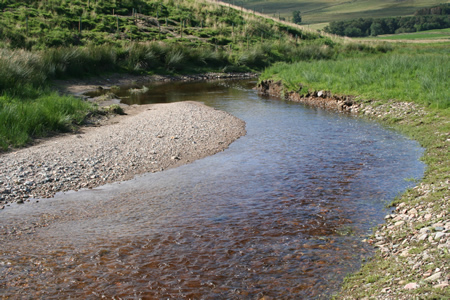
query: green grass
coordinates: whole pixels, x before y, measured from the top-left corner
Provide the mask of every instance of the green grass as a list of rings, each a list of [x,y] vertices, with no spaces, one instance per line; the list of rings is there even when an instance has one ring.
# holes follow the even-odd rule
[[[382,40],[433,40],[437,39],[442,40],[450,40],[450,28],[445,28],[447,29],[440,29],[424,31],[412,33],[408,33],[391,35],[382,35],[371,39]]]
[[[297,84],[302,82],[304,89],[321,90],[330,90],[334,93],[358,96],[367,99],[396,99],[400,101],[413,101],[427,106],[446,109],[450,107],[450,60],[450,52],[447,47],[446,53],[392,53],[367,57],[355,57],[340,59],[333,61],[322,61],[300,62],[289,65],[284,63],[280,63],[266,69],[260,79],[276,78],[283,81],[288,89],[296,89]]]
[[[60,96],[55,92],[45,91],[35,95],[31,95],[26,99],[23,94],[19,99],[13,95],[5,95],[0,97],[0,150],[7,150],[10,146],[17,147],[25,145],[35,138],[50,136],[52,133],[72,131],[73,127],[81,123],[89,111],[95,110],[93,106],[87,102],[68,96]]]
[[[292,0],[270,1],[254,0],[234,1],[236,0],[227,0],[226,2],[242,5],[246,8],[262,12],[271,16],[279,16],[287,18],[292,18],[292,11],[299,10],[302,12],[302,19],[305,24],[323,23],[369,17],[373,18],[382,17],[412,15],[417,9],[434,6],[442,3],[442,1],[430,0],[415,1],[413,0],[397,1],[381,0],[357,0],[353,1],[341,0],[324,0],[320,1]]]
[[[228,72],[243,72],[260,70],[277,61],[293,61],[303,59],[333,59],[339,49],[331,39],[261,17],[213,3],[194,0],[165,0],[157,2],[142,0],[110,1],[76,0],[26,1],[0,0],[0,129],[1,135],[0,148],[17,147],[27,144],[34,138],[57,132],[69,130],[72,123],[79,123],[82,115],[92,109],[72,99],[42,92],[54,78],[86,77],[115,72],[122,72],[142,74],[171,74],[202,73],[211,71]]]
[[[41,1],[32,0],[23,1],[1,0],[0,5],[0,10],[4,10],[0,15],[0,47],[17,48],[25,48],[29,50],[42,50],[52,47],[82,46],[90,43],[98,45],[111,44],[118,46],[123,46],[133,41],[150,41],[181,42],[190,46],[203,47],[219,47],[228,46],[237,47],[241,44],[254,44],[262,39],[268,41],[291,39],[296,35],[300,38],[306,37],[313,38],[310,34],[303,34],[301,30],[274,22],[242,11],[229,8],[216,3],[193,0],[164,0],[156,2],[145,0],[111,1],[97,1],[81,0],[73,1],[63,0]]]

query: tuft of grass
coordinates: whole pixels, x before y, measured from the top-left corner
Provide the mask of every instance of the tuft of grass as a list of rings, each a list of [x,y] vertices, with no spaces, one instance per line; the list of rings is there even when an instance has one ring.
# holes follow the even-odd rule
[[[0,97],[0,149],[5,151],[10,147],[20,147],[25,145],[30,142],[34,138],[45,137],[58,132],[67,132],[73,130],[75,126],[81,124],[88,113],[95,109],[91,104],[70,96],[60,96],[55,92],[45,91],[40,93],[36,98],[20,99],[14,96],[6,95]]]

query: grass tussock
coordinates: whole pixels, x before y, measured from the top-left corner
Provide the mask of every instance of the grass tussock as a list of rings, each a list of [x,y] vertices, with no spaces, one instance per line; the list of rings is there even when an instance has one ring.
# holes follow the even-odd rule
[[[7,150],[9,146],[17,147],[22,146],[28,143],[34,138],[44,137],[57,132],[67,132],[73,129],[73,126],[80,124],[84,119],[88,112],[94,109],[91,104],[69,96],[61,96],[54,92],[45,91],[36,97],[26,99],[18,98],[13,95],[5,95],[0,98],[0,149]]]

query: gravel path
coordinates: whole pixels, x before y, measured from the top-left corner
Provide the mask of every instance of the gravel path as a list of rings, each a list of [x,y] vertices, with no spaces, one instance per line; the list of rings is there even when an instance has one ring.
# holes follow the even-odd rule
[[[4,208],[11,202],[25,203],[29,198],[41,198],[52,197],[56,192],[96,187],[108,183],[130,179],[135,175],[147,172],[155,172],[188,163],[223,150],[236,139],[245,134],[245,122],[225,112],[216,110],[195,102],[182,102],[178,103],[146,105],[129,107],[126,111],[129,115],[115,117],[105,126],[83,128],[82,132],[49,139],[35,146],[0,155],[0,208]]]

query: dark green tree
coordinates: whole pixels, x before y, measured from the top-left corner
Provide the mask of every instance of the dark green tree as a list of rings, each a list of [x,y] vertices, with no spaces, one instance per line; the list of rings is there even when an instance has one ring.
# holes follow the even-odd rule
[[[370,29],[370,35],[373,36],[377,36],[381,34],[384,34],[384,32],[381,24],[377,22],[375,22],[371,24]]]
[[[301,12],[297,10],[295,11],[293,11],[293,23],[298,24],[300,24],[302,21],[301,15],[300,14]]]

